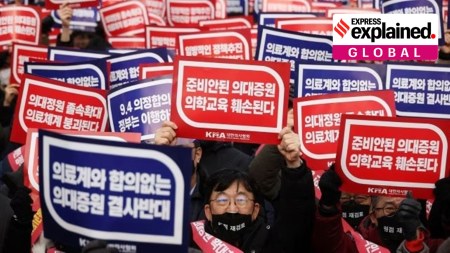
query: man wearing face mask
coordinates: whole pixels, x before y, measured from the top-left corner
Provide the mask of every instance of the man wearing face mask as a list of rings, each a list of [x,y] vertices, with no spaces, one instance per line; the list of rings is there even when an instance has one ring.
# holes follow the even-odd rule
[[[207,182],[205,196],[207,200],[204,207],[206,220],[191,223],[193,238],[196,246],[204,252],[211,252],[219,247],[221,252],[310,252],[309,241],[313,215],[308,215],[310,207],[313,211],[314,190],[311,171],[307,168],[305,163],[300,158],[298,135],[293,132],[290,128],[286,127],[280,133],[281,144],[277,147],[285,159],[281,174],[280,203],[277,218],[273,227],[268,226],[259,214],[261,210],[262,198],[257,188],[255,181],[244,172],[233,169],[227,169],[221,170],[211,175]],[[308,202],[312,204],[308,208]]]

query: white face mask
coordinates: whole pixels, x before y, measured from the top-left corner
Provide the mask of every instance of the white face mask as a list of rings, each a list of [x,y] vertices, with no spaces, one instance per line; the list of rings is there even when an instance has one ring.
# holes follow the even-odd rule
[[[9,68],[4,68],[6,69],[1,69],[0,72],[0,84],[5,86],[9,84],[10,77],[11,71],[11,69]]]

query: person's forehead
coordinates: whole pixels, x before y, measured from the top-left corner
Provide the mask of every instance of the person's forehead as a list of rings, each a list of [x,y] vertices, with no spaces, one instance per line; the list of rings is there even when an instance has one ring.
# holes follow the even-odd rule
[[[215,193],[216,194],[224,193],[231,196],[238,194],[253,194],[247,190],[242,184],[242,183],[235,181],[229,187],[223,191],[214,191],[213,194]]]

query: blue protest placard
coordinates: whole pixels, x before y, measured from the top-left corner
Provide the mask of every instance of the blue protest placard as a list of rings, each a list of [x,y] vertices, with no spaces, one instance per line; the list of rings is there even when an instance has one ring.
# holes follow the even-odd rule
[[[188,235],[189,181],[192,165],[191,150],[186,148],[125,143],[68,136],[39,130],[39,166],[40,196],[46,237],[53,241],[79,250],[92,239],[99,239],[107,241],[109,245],[118,248],[120,252],[135,253],[162,252],[187,252]]]
[[[314,35],[302,33],[286,31],[279,29],[261,26],[258,29],[258,42],[256,52],[256,60],[276,62],[290,62],[291,67],[290,72],[291,95],[294,93],[293,88],[295,85],[295,81],[298,75],[298,71],[296,61],[302,60],[320,62],[332,62],[332,38],[328,36]]]
[[[444,65],[413,65],[387,64],[386,77],[386,89],[391,89],[395,91],[395,98],[397,115],[402,116],[436,118],[450,119],[450,68]]]
[[[109,78],[110,89],[113,89],[122,85],[136,81],[139,79],[139,65],[146,63],[159,63],[168,62],[168,54],[166,48],[155,48],[153,49],[139,50],[129,53],[111,57],[107,59],[107,62],[110,66],[110,80]]]
[[[249,7],[248,0],[227,0],[226,3],[226,8],[227,14],[232,16],[235,15],[242,15],[247,16],[249,13]]]
[[[381,3],[381,12],[385,14],[437,14],[440,20],[439,25],[439,37],[438,35],[439,41],[439,45],[444,45],[444,32],[442,24],[442,0],[413,0],[415,1],[407,0],[382,0]]]
[[[97,27],[97,24],[100,20],[100,16],[97,8],[74,8],[70,22],[70,29],[73,30],[86,31],[91,32],[95,32],[95,28]],[[60,28],[62,24],[61,18],[59,16],[57,11],[53,10],[50,15],[55,22],[55,27]]]
[[[57,80],[79,86],[97,88],[105,90],[107,89],[107,75],[106,60],[96,60],[94,61],[70,63],[56,63],[52,62],[44,63],[39,63],[25,62],[25,69],[26,73]]]
[[[48,55],[47,59],[51,61],[64,62],[80,62],[99,59],[110,57],[112,54],[102,51],[83,50],[71,48],[61,47],[48,47]]]
[[[119,87],[110,91],[107,97],[111,131],[116,132],[138,132],[142,134],[142,140],[150,140],[154,138],[154,134],[164,121],[170,118],[172,78],[165,78],[157,80],[145,80],[132,83]]]
[[[296,80],[296,91],[297,97],[303,97],[315,95],[328,94],[343,92],[367,91],[382,90],[384,89],[383,83],[385,79],[386,66],[381,64],[350,64],[336,63],[310,63],[300,62],[298,65],[298,77]]]

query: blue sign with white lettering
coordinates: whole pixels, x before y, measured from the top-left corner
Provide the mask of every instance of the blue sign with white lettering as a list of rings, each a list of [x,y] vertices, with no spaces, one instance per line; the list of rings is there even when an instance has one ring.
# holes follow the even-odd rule
[[[97,27],[97,24],[100,20],[100,16],[99,12],[97,8],[77,8],[73,9],[72,16],[70,22],[70,29],[73,30],[92,32],[95,32],[95,28]],[[55,22],[55,27],[59,28],[62,26],[62,22],[56,10],[51,11],[51,16]]]
[[[107,52],[101,51],[83,50],[71,48],[61,47],[48,47],[48,53],[47,57],[50,61],[65,62],[81,62],[93,60],[106,58],[112,56],[113,54]]]
[[[386,89],[391,89],[395,91],[395,98],[397,115],[402,116],[436,118],[450,119],[450,67],[443,65],[412,65],[388,64],[386,72]]]
[[[58,243],[80,249],[90,240],[99,239],[107,241],[109,245],[118,248],[120,252],[146,253],[151,252],[187,252],[188,234],[189,180],[192,165],[191,150],[186,148],[125,143],[68,136],[39,130],[39,164],[40,196],[46,237]]]
[[[296,61],[301,60],[319,62],[332,62],[332,38],[328,36],[315,35],[295,32],[291,32],[279,29],[261,26],[258,29],[258,42],[255,56],[256,60],[276,62],[290,62],[291,66],[290,84],[290,97],[294,94],[295,81],[298,75],[298,71]]]
[[[442,21],[442,0],[383,0],[381,4],[381,12],[387,14],[439,14],[439,20]],[[439,26],[439,45],[444,45],[444,32],[442,22],[438,22]]]
[[[248,0],[227,0],[226,3],[226,9],[228,16],[241,15],[247,16],[249,12],[248,7]]]
[[[297,97],[302,97],[316,95],[344,92],[368,91],[377,90],[383,90],[384,88],[383,83],[385,79],[386,66],[382,64],[354,64],[332,63],[310,63],[300,62],[298,65],[299,73],[296,82],[298,85]]]
[[[168,62],[168,54],[166,48],[155,48],[153,49],[137,50],[133,52],[125,54],[114,56],[107,59],[107,63],[110,64],[110,89],[113,89],[122,85],[136,81],[139,79],[139,65],[142,64],[155,63],[159,63]]]
[[[94,61],[71,63],[58,63],[50,62],[46,63],[32,62],[25,62],[25,71],[26,73],[52,79],[79,86],[97,88],[105,90],[107,89],[107,81],[106,60],[96,60]]]
[[[138,132],[142,134],[141,140],[150,140],[154,138],[154,134],[164,121],[170,119],[171,98],[172,78],[165,78],[157,80],[144,80],[131,83],[117,88],[110,91],[107,97],[109,114],[110,125],[113,132]]]

